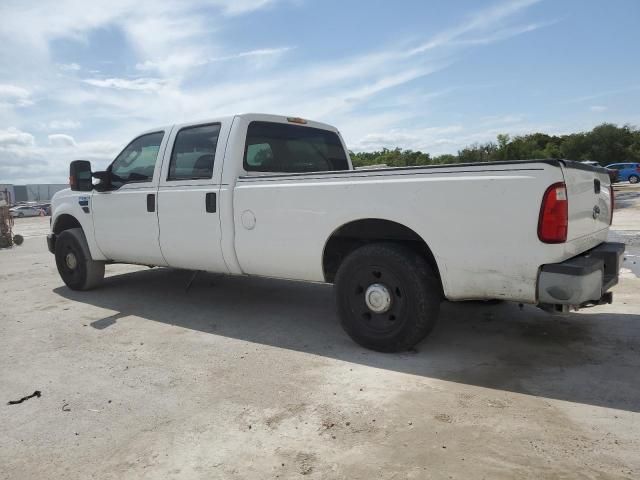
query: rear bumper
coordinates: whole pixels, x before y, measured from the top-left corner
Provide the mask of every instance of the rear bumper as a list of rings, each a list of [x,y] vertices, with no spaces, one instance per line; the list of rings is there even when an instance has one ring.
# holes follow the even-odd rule
[[[620,260],[624,252],[625,244],[619,243],[605,242],[583,254],[560,263],[543,265],[540,270],[537,287],[538,293],[538,303],[544,305],[564,305],[582,307],[611,302],[612,296],[607,291],[618,282]]]
[[[55,250],[56,236],[55,234],[48,234],[46,238],[47,242],[47,246],[50,253],[55,254]]]

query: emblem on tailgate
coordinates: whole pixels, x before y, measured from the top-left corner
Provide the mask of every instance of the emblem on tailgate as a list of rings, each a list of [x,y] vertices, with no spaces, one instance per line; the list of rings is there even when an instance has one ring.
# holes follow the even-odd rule
[[[592,216],[594,220],[598,218],[601,212],[599,207],[596,205],[595,207],[594,205]]]

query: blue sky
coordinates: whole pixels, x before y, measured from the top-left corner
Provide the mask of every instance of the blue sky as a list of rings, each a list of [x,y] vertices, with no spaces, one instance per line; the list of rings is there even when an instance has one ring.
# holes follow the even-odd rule
[[[520,134],[536,131],[561,134],[588,129],[602,122],[640,125],[640,2],[636,0],[589,1],[569,0],[436,1],[232,0],[157,1],[137,0],[84,1],[72,0],[4,0],[0,5],[0,183],[64,182],[70,159],[89,158],[97,168],[104,168],[126,142],[141,131],[155,126],[243,112],[263,112],[302,116],[331,123],[340,128],[350,148],[363,151],[396,146],[438,153],[453,153],[467,144],[495,139],[498,133]]]

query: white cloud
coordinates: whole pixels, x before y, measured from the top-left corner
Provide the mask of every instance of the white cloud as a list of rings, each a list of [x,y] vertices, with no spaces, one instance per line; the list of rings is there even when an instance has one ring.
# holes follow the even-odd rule
[[[36,142],[32,134],[13,128],[6,130],[0,130],[0,177],[4,182],[17,184],[28,183],[58,183],[64,181],[70,160],[82,158],[94,162],[94,168],[99,169],[104,168],[114,157],[121,146],[114,142],[102,141],[95,141],[75,142],[72,136],[61,134],[48,135],[48,145],[41,145]]]
[[[10,84],[0,84],[0,104],[6,104],[18,106],[28,106],[33,104],[30,91],[22,87]]]
[[[90,85],[101,88],[107,88],[119,90],[132,90],[146,92],[157,92],[162,89],[165,84],[166,86],[166,81],[156,78],[138,78],[134,79],[116,78],[108,78],[104,79],[83,79],[84,82]]]
[[[263,58],[275,58],[291,50],[293,47],[280,47],[278,48],[269,48],[252,50],[233,54],[216,57],[204,58],[198,55],[190,55],[184,52],[178,54],[166,56],[159,60],[146,60],[135,65],[136,69],[142,71],[147,71],[154,70],[162,73],[183,72],[193,68],[200,67],[212,63],[237,60],[245,59],[254,62],[258,59]]]
[[[433,147],[454,142],[447,140],[448,136],[461,133],[464,129],[459,125],[450,125],[446,126],[423,128],[415,128],[395,129],[378,133],[371,133],[364,136],[358,143],[352,146],[356,151],[379,150],[385,148],[393,148],[398,146],[404,149],[420,150],[432,152],[441,149]]]
[[[23,85],[23,101],[30,101],[35,90],[47,109],[33,124],[42,128],[42,118],[59,118],[44,124],[52,134],[47,145],[35,145],[31,135],[31,146],[22,148],[20,155],[46,160],[53,172],[56,167],[63,179],[70,158],[85,158],[107,163],[120,145],[140,131],[155,126],[244,111],[261,111],[299,115],[332,123],[341,127],[349,146],[372,148],[392,139],[405,145],[457,145],[457,139],[470,133],[456,130],[460,125],[403,129],[399,126],[421,117],[433,99],[448,92],[426,91],[415,81],[445,68],[457,58],[453,55],[464,48],[495,42],[539,28],[543,23],[512,27],[511,19],[537,0],[521,0],[502,4],[480,12],[458,25],[433,36],[427,42],[414,42],[415,48],[378,46],[355,55],[323,61],[299,51],[294,67],[287,63],[292,47],[255,45],[239,53],[228,25],[237,20],[223,16],[238,16],[271,6],[276,0],[210,0],[147,2],[138,0],[80,3],[76,0],[5,0],[0,7],[0,71],[10,71],[14,77],[2,77],[9,85],[22,85],[19,79],[32,79]],[[131,64],[122,66],[96,57],[94,64],[60,63],[54,61],[55,40],[70,39],[91,48],[91,33],[99,29],[117,31],[123,38]],[[12,117],[3,113],[10,125],[30,125],[10,107]],[[64,133],[81,125],[85,128],[72,137]],[[379,109],[373,100],[383,99],[388,108]],[[10,58],[16,59],[10,70],[1,68]],[[89,140],[83,134],[94,131],[100,136]],[[99,62],[102,73],[91,71]],[[12,105],[17,105],[14,89]],[[18,58],[10,52],[22,52]]]
[[[66,134],[52,134],[48,136],[49,144],[55,147],[75,147],[76,145],[75,139],[71,136]]]
[[[278,48],[269,48],[257,49],[224,56],[215,58],[211,58],[207,61],[212,62],[225,61],[246,58],[266,57],[277,56],[282,54],[292,49],[292,47],[280,47]]]
[[[593,112],[603,112],[607,110],[607,107],[602,105],[593,105],[589,107],[589,110]]]
[[[226,15],[236,15],[245,14],[265,7],[277,3],[273,0],[211,0],[211,3],[220,7]]]
[[[70,72],[82,70],[79,64],[75,63],[70,63],[68,64],[60,64],[58,65],[61,70]]]
[[[501,29],[493,32],[489,32],[481,36],[452,41],[450,45],[486,45],[500,41],[506,40],[510,38],[537,30],[546,27],[556,24],[557,20],[546,22],[534,23]]]
[[[541,0],[515,0],[517,1],[504,2],[479,12],[474,15],[468,20],[452,28],[443,31],[436,35],[425,43],[409,51],[409,55],[413,55],[418,54],[441,47],[449,46],[453,43],[460,41],[466,34],[482,32],[495,36],[496,34],[496,26],[499,26],[501,21],[520,12]],[[503,39],[505,37],[499,37],[495,40]],[[515,36],[519,32],[514,32]]]
[[[14,127],[11,127],[5,130],[0,130],[0,147],[14,147],[16,146],[21,147],[34,145],[34,136],[31,134],[20,130]],[[0,162],[2,161],[0,158]]]
[[[69,130],[76,129],[80,128],[81,124],[79,121],[73,120],[54,120],[46,124],[45,128],[52,130]]]
[[[606,97],[619,95],[636,91],[640,89],[640,84],[636,85],[632,85],[622,88],[611,90],[603,91],[575,98],[568,101],[567,103],[580,103],[594,100]]]

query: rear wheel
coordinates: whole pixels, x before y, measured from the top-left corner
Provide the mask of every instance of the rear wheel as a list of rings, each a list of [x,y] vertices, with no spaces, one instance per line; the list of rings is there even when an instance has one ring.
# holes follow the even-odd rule
[[[435,274],[424,258],[402,245],[390,243],[377,243],[364,246],[351,253],[344,261],[337,272],[335,283],[338,311],[343,328],[352,339],[363,346],[377,351],[388,352],[406,351],[418,343],[430,333],[436,323],[442,298],[440,284]]]
[[[630,175],[629,177],[629,181],[631,184],[635,184],[639,182],[640,180],[640,176],[636,175]]]
[[[104,277],[105,266],[104,262],[94,261],[91,257],[84,233],[80,227],[63,231],[57,238],[55,245],[55,256],[57,268],[60,275],[66,285],[73,290],[88,290],[97,287],[102,281]]]

